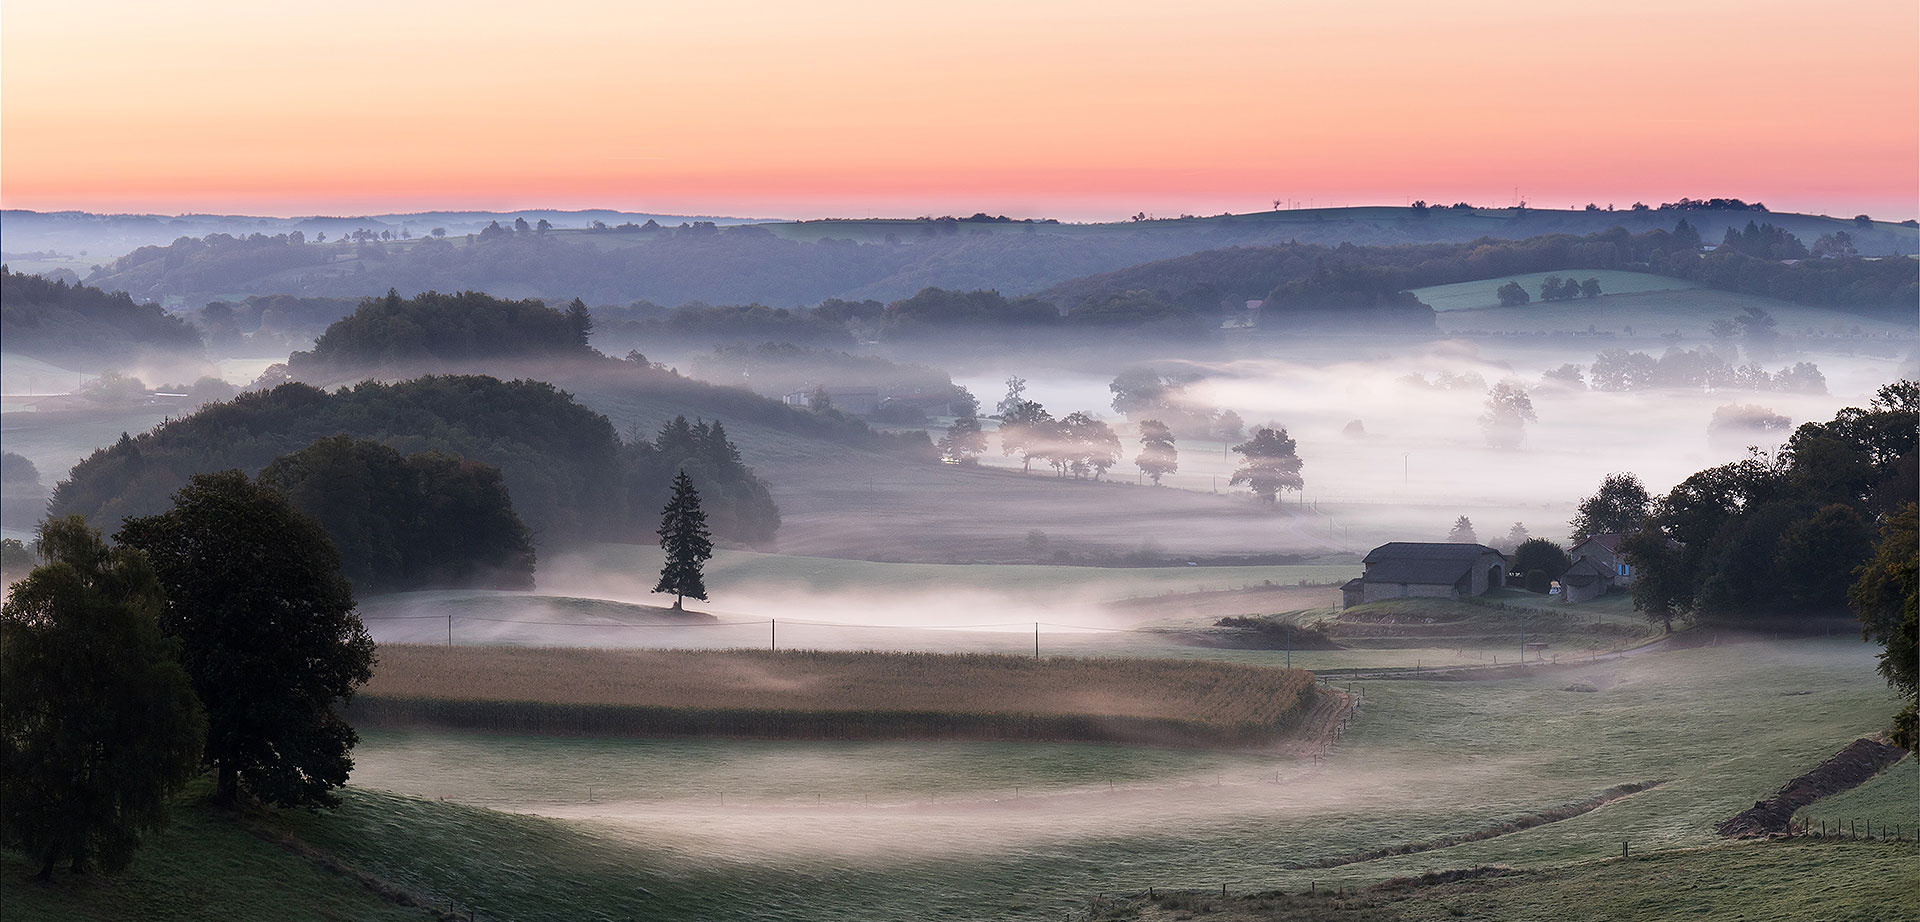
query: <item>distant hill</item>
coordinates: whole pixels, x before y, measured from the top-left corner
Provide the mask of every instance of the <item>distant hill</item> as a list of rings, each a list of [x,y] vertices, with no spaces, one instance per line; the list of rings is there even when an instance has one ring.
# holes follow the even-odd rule
[[[199,332],[179,318],[169,315],[156,304],[139,304],[123,292],[113,292],[11,271],[10,267],[0,265],[0,339],[9,353],[24,355],[59,365],[91,369],[147,360],[166,362],[203,358],[204,346]]]
[[[1701,253],[1703,235],[1688,222],[1635,235],[1618,228],[1583,236],[1553,234],[1521,240],[1483,238],[1467,242],[1368,247],[1294,243],[1265,247],[1228,247],[1137,265],[1057,284],[1037,296],[1064,306],[1091,302],[1127,291],[1142,291],[1176,302],[1211,296],[1227,303],[1287,296],[1292,287],[1321,273],[1365,270],[1381,288],[1415,289],[1444,297],[1473,287],[1462,283],[1557,272],[1587,278],[1595,270],[1627,270],[1640,277],[1636,289],[1707,287],[1872,315],[1896,315],[1920,306],[1920,286],[1911,257],[1770,259],[1753,257],[1729,248]],[[1645,281],[1656,276],[1672,279],[1666,286]],[[1457,309],[1459,304],[1433,305]]]
[[[1638,211],[1375,207],[1287,211],[1083,225],[993,219],[843,220],[725,225],[723,221],[592,223],[585,213],[550,221],[550,228],[491,221],[467,235],[449,227],[444,239],[412,228],[342,231],[292,228],[143,247],[87,273],[88,282],[147,298],[189,303],[264,294],[360,298],[387,290],[486,290],[498,296],[562,301],[578,296],[595,305],[633,302],[810,305],[829,298],[893,300],[930,287],[1030,294],[1077,278],[1219,248],[1302,244],[1377,246],[1521,239],[1551,234],[1589,235],[1617,227],[1636,232],[1670,228],[1683,216],[1710,242],[1758,217],[1805,239],[1846,230],[1861,256],[1920,252],[1920,230],[1899,225],[1729,208],[1650,209]]]

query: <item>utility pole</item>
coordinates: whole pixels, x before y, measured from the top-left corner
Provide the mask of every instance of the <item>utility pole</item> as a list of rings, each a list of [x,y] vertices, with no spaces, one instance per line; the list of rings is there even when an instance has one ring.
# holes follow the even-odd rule
[[[1403,452],[1403,482],[1410,483],[1410,452]]]
[[[453,616],[450,611],[447,618],[448,644],[450,650],[453,646]]]
[[[1039,660],[1041,655],[1040,652],[1040,623],[1036,621],[1035,626],[1034,641],[1035,659]]]
[[[1287,626],[1287,641],[1286,664],[1286,668],[1291,669],[1291,651],[1292,627],[1290,623]]]
[[[770,651],[777,652],[777,619],[770,619]]]

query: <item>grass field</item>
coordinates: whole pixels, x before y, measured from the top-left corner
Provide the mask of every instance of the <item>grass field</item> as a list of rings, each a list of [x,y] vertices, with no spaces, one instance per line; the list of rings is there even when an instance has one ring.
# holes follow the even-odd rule
[[[1590,278],[1597,278],[1605,296],[1661,291],[1701,289],[1699,284],[1683,279],[1632,271],[1571,269],[1562,271],[1533,273],[1427,287],[1414,290],[1415,296],[1438,312],[1501,307],[1496,290],[1510,282],[1519,283],[1535,300],[1528,306],[1545,307],[1553,302],[1538,302],[1541,285],[1549,275],[1581,281]],[[1604,310],[1608,301],[1584,301],[1589,310]],[[1558,302],[1579,305],[1582,301]]]
[[[1312,697],[1311,673],[1201,660],[1026,658],[1000,655],[795,651],[619,651],[547,648],[386,646],[374,676],[354,706],[363,718],[485,729],[605,735],[855,739],[893,738],[1052,739],[1242,745],[1271,741],[1300,720]]]
[[[1471,601],[1411,598],[1379,601],[1336,612],[1298,614],[1293,620],[1315,625],[1340,643],[1356,647],[1430,647],[1451,645],[1476,649],[1505,649],[1517,656],[1521,642],[1548,643],[1545,656],[1630,646],[1655,636],[1661,630],[1632,609],[1630,595],[1620,591],[1575,606],[1557,603],[1555,597],[1508,589],[1494,590]]]
[[[1161,888],[1236,892],[1349,888],[1436,871],[1506,864],[1525,874],[1412,888],[1413,899],[1382,902],[1375,912],[1310,918],[1507,919],[1910,918],[1919,855],[1912,843],[1721,843],[1711,828],[1886,720],[1892,708],[1867,647],[1849,638],[1746,644],[1652,653],[1597,668],[1490,683],[1365,682],[1361,714],[1329,760],[1316,766],[1244,755],[1091,745],[582,739],[427,731],[368,731],[356,753],[355,785],[337,813],[282,813],[272,822],[361,869],[481,919],[1081,919],[1093,897]],[[268,900],[348,898],[295,876],[281,888],[255,852],[225,856],[237,918],[402,918],[368,909],[275,912]],[[1285,870],[1280,866],[1458,835],[1586,799],[1618,783],[1656,780],[1664,783],[1575,817],[1465,844],[1328,868]],[[186,918],[190,912],[128,910],[165,900],[163,869],[221,853],[178,838],[143,853],[134,871],[95,893],[93,917]],[[6,881],[9,918],[88,918],[17,882]],[[1897,805],[1911,760],[1849,795]],[[1592,679],[1597,693],[1562,692],[1570,676]],[[1632,841],[1633,860],[1617,861],[1622,839]]]
[[[1459,881],[1411,879],[1347,892],[1233,894],[1222,900],[1215,891],[1162,893],[1100,902],[1090,913],[1095,922],[1184,920],[1198,913],[1218,922],[1417,922],[1458,919],[1535,919],[1658,922],[1701,918],[1761,922],[1788,919],[1911,920],[1920,901],[1920,881],[1911,844],[1807,842],[1803,840],[1676,850],[1527,873],[1492,868]]]
[[[1076,747],[582,740],[438,733],[370,734],[360,751],[359,784],[565,818],[574,843],[628,869],[594,884],[613,907],[624,887],[700,881],[730,895],[663,897],[636,918],[1058,918],[1095,892],[1228,883],[1236,890],[1348,886],[1447,869],[1501,863],[1531,869],[1575,868],[1618,853],[1623,838],[1640,852],[1715,845],[1714,825],[1883,723],[1892,709],[1866,647],[1849,638],[1733,645],[1653,653],[1592,667],[1495,682],[1363,682],[1361,714],[1329,761],[1316,765],[1233,756],[1142,762],[1125,747]],[[544,856],[509,856],[493,869],[458,876],[365,827],[372,820],[316,817],[303,827],[355,858],[424,889],[473,888],[472,900],[526,906],[511,891]],[[1663,784],[1569,819],[1466,844],[1309,871],[1276,866],[1463,834],[1591,797],[1614,785],[1647,780]],[[1078,769],[1041,767],[1083,749]],[[1563,691],[1578,680],[1598,691]]]
[[[1619,346],[1657,352],[1666,345],[1654,337],[1675,333],[1695,342],[1710,340],[1712,323],[1736,316],[1749,307],[1761,308],[1775,317],[1782,334],[1815,337],[1837,337],[1835,343],[1862,342],[1861,337],[1892,337],[1912,341],[1913,326],[1756,296],[1704,288],[1674,287],[1663,289],[1604,295],[1599,299],[1533,303],[1515,307],[1454,308],[1438,314],[1440,329],[1447,334],[1500,333],[1533,333],[1608,334],[1608,340],[1594,350]],[[1490,285],[1496,282],[1467,284]]]
[[[428,913],[387,901],[352,879],[337,875],[247,830],[248,826],[199,805],[206,792],[203,786],[190,791],[165,832],[142,849],[129,869],[114,875],[92,874],[76,878],[61,866],[49,886],[27,879],[38,870],[18,852],[0,849],[0,913],[10,922],[69,920],[185,922],[214,919],[330,922],[345,919],[390,922],[432,919]]]

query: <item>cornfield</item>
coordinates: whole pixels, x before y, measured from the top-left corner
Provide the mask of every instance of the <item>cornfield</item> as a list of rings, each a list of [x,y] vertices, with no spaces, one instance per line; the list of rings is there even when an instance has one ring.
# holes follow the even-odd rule
[[[811,651],[614,650],[496,647],[454,648],[383,645],[375,677],[353,703],[352,719],[370,725],[421,724],[487,730],[596,735],[843,739],[920,738],[1072,740],[1222,746],[1254,744],[1284,735],[1312,699],[1313,675],[1303,671],[1207,661],[1061,658],[1038,660],[1006,655]]]

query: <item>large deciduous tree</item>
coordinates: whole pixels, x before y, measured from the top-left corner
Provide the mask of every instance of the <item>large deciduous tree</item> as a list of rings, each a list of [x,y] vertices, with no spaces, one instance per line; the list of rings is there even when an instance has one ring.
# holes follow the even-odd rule
[[[706,514],[700,509],[700,497],[691,479],[684,470],[675,476],[672,495],[663,512],[659,529],[660,545],[667,554],[655,592],[675,594],[674,610],[683,610],[684,597],[707,600],[702,564],[712,556],[712,544],[706,525]]]
[[[231,806],[243,789],[264,802],[284,806],[335,806],[339,801],[331,790],[344,784],[352,767],[351,750],[358,736],[337,711],[371,675],[375,647],[361,622],[336,549],[318,522],[294,508],[284,495],[235,471],[196,475],[174,497],[173,508],[153,516],[128,519],[118,537],[121,542],[146,552],[167,592],[162,627],[181,644],[182,661],[207,712],[209,725],[205,758],[216,774],[216,802]]]
[[[108,547],[78,516],[46,521],[38,543],[46,560],[18,584],[0,612],[0,839],[39,863],[41,880],[49,879],[57,861],[70,860],[76,873],[91,863],[110,871],[124,867],[143,838],[167,824],[171,796],[198,771],[206,726],[201,706],[158,621],[166,596],[146,557],[136,549]]]
[[[1496,448],[1511,449],[1519,447],[1524,441],[1526,424],[1539,421],[1525,386],[1513,381],[1504,381],[1496,384],[1489,390],[1484,412],[1479,421],[1489,445]]]
[[[1177,452],[1174,435],[1168,426],[1158,420],[1150,419],[1140,423],[1140,441],[1142,450],[1135,460],[1136,466],[1150,478],[1155,486],[1159,486],[1163,477],[1178,470]]]
[[[1243,456],[1243,463],[1230,478],[1230,485],[1247,484],[1258,497],[1267,502],[1275,502],[1280,490],[1300,490],[1303,486],[1302,469],[1303,463],[1296,453],[1296,442],[1287,435],[1287,430],[1262,427],[1256,430],[1250,440],[1232,448]]]
[[[1882,676],[1906,701],[1894,721],[1893,742],[1911,751],[1920,740],[1920,622],[1916,622],[1920,604],[1920,531],[1916,526],[1916,504],[1908,503],[1890,518],[1881,530],[1879,543],[1872,558],[1856,570],[1857,578],[1847,595],[1862,625],[1864,639],[1885,645],[1878,668]]]
[[[1576,544],[1598,534],[1626,534],[1638,531],[1647,519],[1653,501],[1638,477],[1631,473],[1613,473],[1605,476],[1598,492],[1579,501],[1576,517],[1569,523]]]
[[[985,451],[986,442],[978,417],[966,415],[957,418],[939,442],[938,449],[944,457],[961,464],[972,465],[977,463],[977,457]]]

